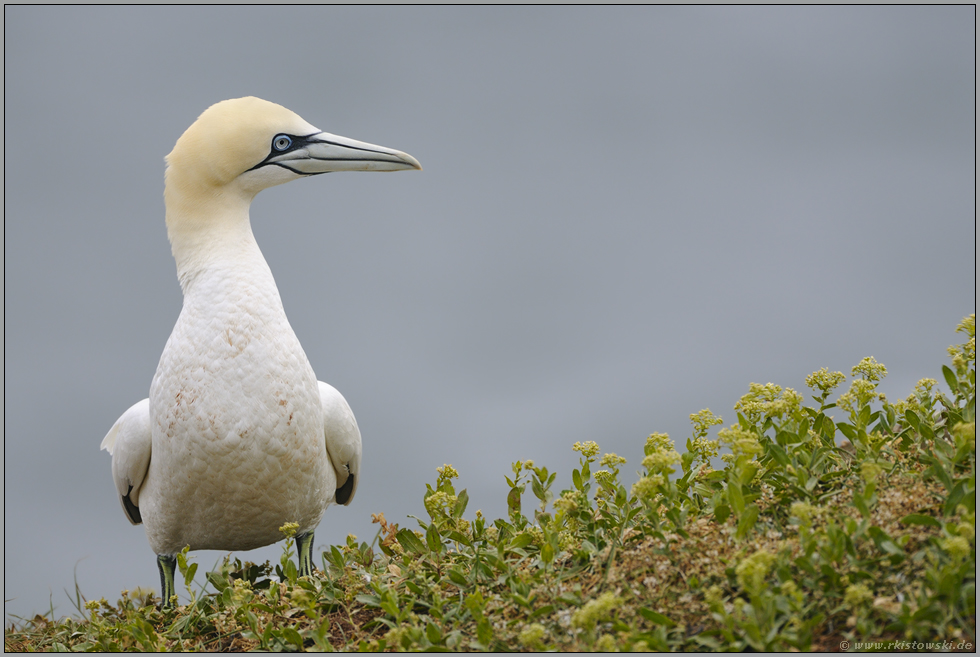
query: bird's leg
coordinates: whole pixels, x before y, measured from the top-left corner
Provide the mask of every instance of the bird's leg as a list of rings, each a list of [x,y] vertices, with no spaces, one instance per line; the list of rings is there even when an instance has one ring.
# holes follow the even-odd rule
[[[162,597],[161,608],[165,609],[173,607],[171,599],[175,594],[174,581],[174,574],[176,567],[176,557],[169,555],[157,555],[157,563],[160,574],[161,580]]]
[[[296,536],[296,540],[298,556],[298,570],[299,576],[305,576],[312,577],[312,552],[313,546],[314,534],[312,531],[302,534]]]

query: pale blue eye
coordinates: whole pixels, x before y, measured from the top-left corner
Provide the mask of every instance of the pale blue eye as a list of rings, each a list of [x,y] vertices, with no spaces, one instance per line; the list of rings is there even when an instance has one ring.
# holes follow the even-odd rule
[[[287,150],[292,144],[292,140],[289,136],[282,134],[275,136],[273,142],[273,146],[275,150],[281,152]]]

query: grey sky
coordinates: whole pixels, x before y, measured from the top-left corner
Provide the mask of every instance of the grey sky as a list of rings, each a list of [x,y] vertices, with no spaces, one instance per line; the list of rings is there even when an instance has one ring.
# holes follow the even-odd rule
[[[118,505],[101,439],[124,410],[144,396],[182,301],[163,221],[163,157],[202,110],[222,99],[252,94],[282,104],[323,130],[405,151],[421,160],[423,173],[337,174],[292,183],[260,193],[252,207],[253,230],[277,280],[287,314],[319,377],[341,389],[356,413],[365,440],[363,479],[352,507],[326,511],[316,545],[374,536],[372,512],[410,526],[437,466],[452,462],[471,496],[469,512],[503,515],[510,462],[530,458],[559,472],[556,491],[567,485],[577,439],[625,456],[631,481],[649,432],[666,431],[682,446],[689,433],[688,415],[708,406],[732,424],[732,406],[752,382],[773,382],[805,392],[804,376],[822,366],[845,371],[870,354],[890,369],[882,390],[891,397],[905,396],[922,376],[938,377],[958,320],[975,310],[975,8],[941,7],[190,8],[5,7],[5,611],[25,617],[48,608],[49,592],[59,613],[69,613],[74,571],[85,596],[115,600],[120,589],[160,585],[142,529],[129,526]],[[241,556],[254,560],[279,557],[275,546]],[[207,571],[221,554],[202,551],[196,558]]]

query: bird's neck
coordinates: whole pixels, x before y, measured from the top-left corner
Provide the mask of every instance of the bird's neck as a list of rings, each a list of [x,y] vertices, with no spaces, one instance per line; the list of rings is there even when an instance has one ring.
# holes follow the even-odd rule
[[[185,296],[192,293],[197,283],[213,274],[223,275],[232,272],[242,279],[260,279],[253,282],[275,286],[271,273],[252,233],[249,216],[250,197],[220,189],[205,193],[190,194],[173,188],[168,184],[165,192],[167,229],[177,267],[178,278]]]

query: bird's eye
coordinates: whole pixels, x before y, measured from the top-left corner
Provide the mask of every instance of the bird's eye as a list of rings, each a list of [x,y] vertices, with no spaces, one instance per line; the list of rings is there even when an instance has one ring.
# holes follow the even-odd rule
[[[281,152],[286,150],[290,147],[292,143],[292,139],[286,135],[282,134],[275,137],[273,141],[273,145],[274,149]]]

